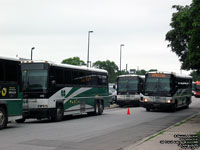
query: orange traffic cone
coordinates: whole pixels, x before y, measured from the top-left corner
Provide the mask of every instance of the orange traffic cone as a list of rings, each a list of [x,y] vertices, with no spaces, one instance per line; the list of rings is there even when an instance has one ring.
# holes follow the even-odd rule
[[[128,107],[127,115],[130,115],[130,109]]]

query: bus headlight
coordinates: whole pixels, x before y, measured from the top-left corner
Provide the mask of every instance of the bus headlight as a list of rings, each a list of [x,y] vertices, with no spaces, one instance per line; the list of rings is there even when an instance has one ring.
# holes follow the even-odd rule
[[[172,103],[172,100],[166,100],[165,103]]]
[[[149,100],[147,98],[143,98],[143,102],[148,102]]]

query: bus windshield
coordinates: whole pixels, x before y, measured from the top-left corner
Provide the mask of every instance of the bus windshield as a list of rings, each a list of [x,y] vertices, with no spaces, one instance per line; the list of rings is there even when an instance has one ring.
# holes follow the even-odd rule
[[[137,78],[124,78],[124,79],[122,78],[118,80],[118,89],[117,87],[118,91],[119,92],[123,92],[121,93],[125,92],[134,93],[138,92],[138,82],[139,82]]]
[[[146,79],[145,88],[145,94],[151,96],[170,96],[171,89],[170,84],[170,78],[148,78]]]
[[[23,91],[26,92],[45,92],[47,89],[47,70],[26,70],[22,71],[22,75]]]

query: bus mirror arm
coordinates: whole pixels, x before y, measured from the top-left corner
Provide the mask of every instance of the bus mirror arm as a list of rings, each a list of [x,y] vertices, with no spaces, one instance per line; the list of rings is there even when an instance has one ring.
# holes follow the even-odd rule
[[[55,87],[56,86],[56,82],[57,81],[53,80],[51,82],[52,87]]]

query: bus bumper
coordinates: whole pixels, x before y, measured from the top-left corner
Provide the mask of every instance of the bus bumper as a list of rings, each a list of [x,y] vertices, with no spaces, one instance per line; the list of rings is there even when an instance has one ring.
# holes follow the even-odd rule
[[[140,104],[139,100],[117,100],[116,102],[119,106],[130,105],[139,106]]]
[[[56,112],[56,108],[40,108],[38,109],[27,109],[29,110],[24,109],[23,112],[23,118],[28,118],[26,119],[31,118],[38,118],[36,119],[48,118],[55,114]]]
[[[163,110],[172,109],[174,107],[174,103],[152,103],[150,102],[146,103],[142,102],[141,101],[140,106],[148,109],[165,109]]]

